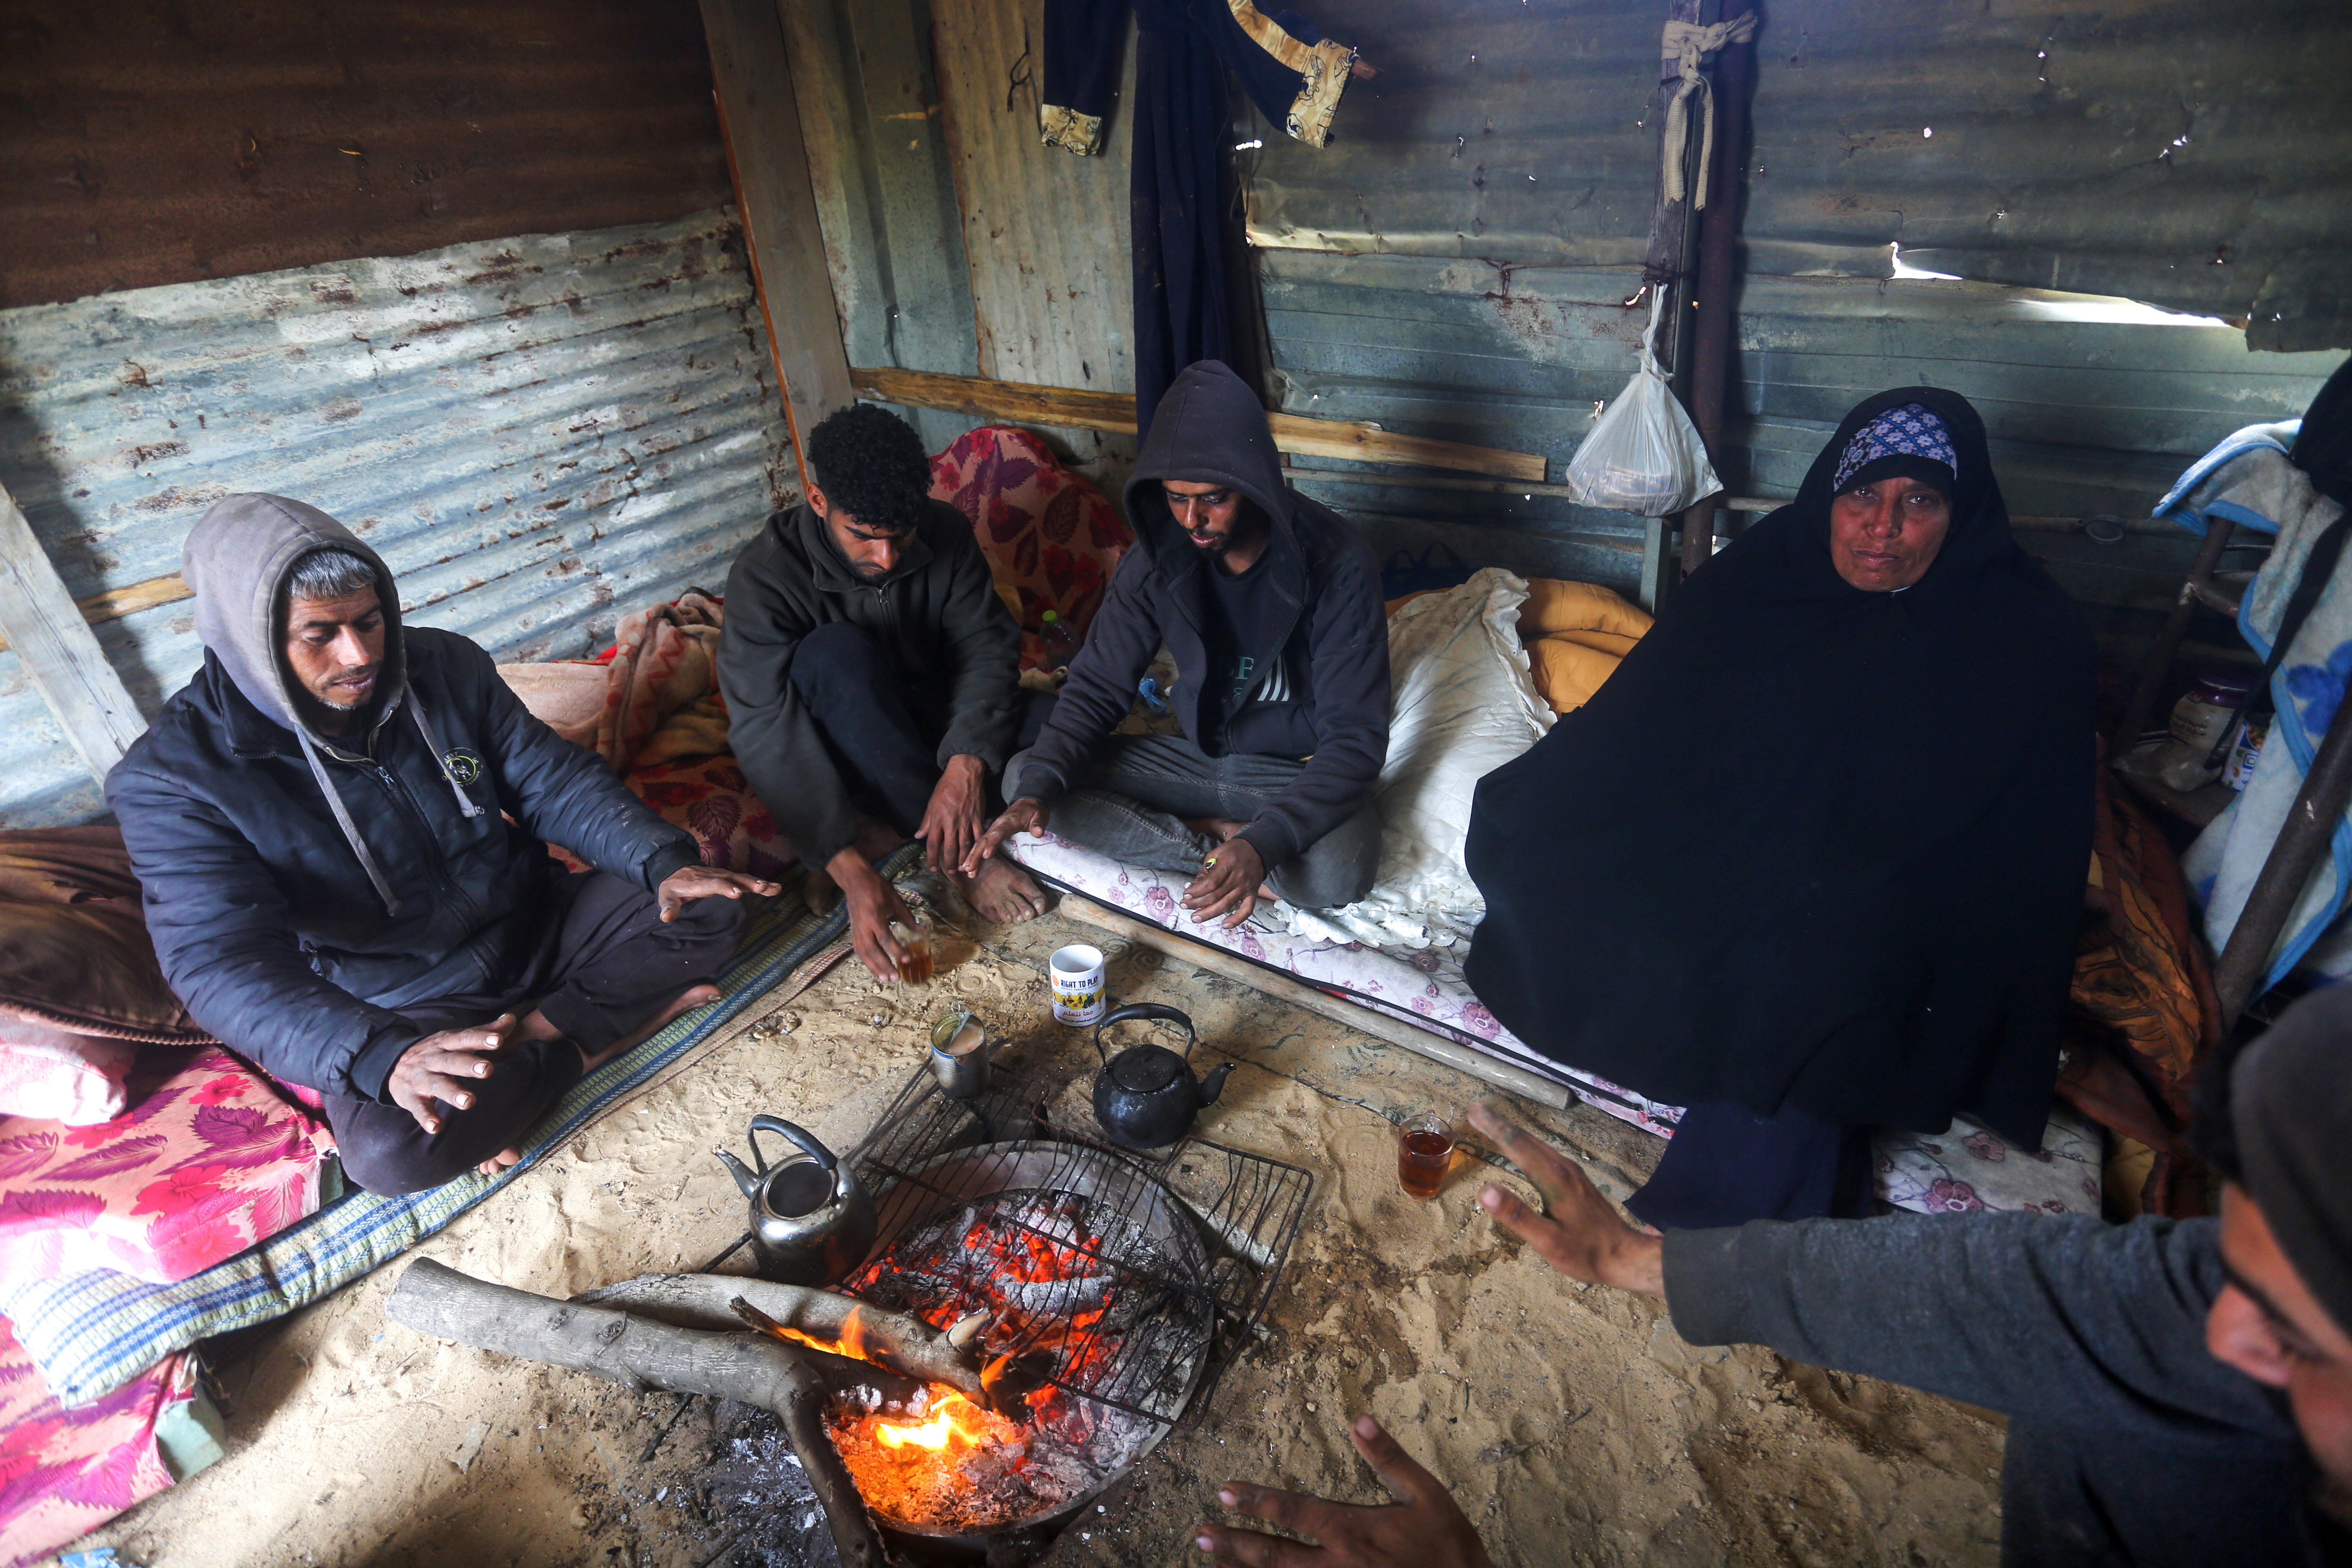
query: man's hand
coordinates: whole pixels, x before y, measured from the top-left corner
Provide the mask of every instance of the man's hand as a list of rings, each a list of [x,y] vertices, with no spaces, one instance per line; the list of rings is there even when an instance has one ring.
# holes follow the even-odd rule
[[[895,920],[911,927],[915,921],[895,889],[852,846],[836,853],[824,868],[844,892],[854,950],[876,979],[886,984],[898,979],[898,964],[905,956],[903,947],[889,934],[888,926]]]
[[[1488,1568],[1489,1560],[1473,1527],[1441,1482],[1407,1455],[1370,1415],[1358,1419],[1351,1434],[1359,1452],[1402,1500],[1389,1506],[1350,1506],[1233,1481],[1218,1493],[1223,1507],[1318,1540],[1320,1546],[1309,1546],[1251,1531],[1204,1523],[1194,1544],[1218,1562],[1268,1568]]]
[[[950,758],[929,798],[925,815],[914,836],[926,843],[928,863],[936,871],[957,870],[968,861],[984,826],[985,771],[979,757],[961,754]]]
[[[981,837],[961,863],[960,869],[966,877],[977,875],[981,863],[993,856],[1005,840],[1017,832],[1025,831],[1036,837],[1044,837],[1049,816],[1047,805],[1032,796],[1013,800]]]
[[[388,1076],[387,1088],[395,1104],[410,1112],[428,1136],[441,1132],[445,1122],[431,1103],[436,1099],[456,1110],[468,1110],[476,1099],[468,1082],[490,1076],[493,1056],[501,1049],[517,1025],[516,1016],[508,1012],[481,1026],[441,1031],[420,1039],[405,1049]]]
[[[1663,1296],[1663,1241],[1628,1226],[1580,1168],[1542,1140],[1508,1121],[1491,1104],[1479,1104],[1470,1111],[1470,1122],[1533,1182],[1545,1199],[1546,1214],[1538,1214],[1509,1191],[1491,1184],[1481,1190],[1479,1202],[1496,1221],[1523,1239],[1557,1270],[1576,1279],[1653,1296]]]
[[[782,890],[777,883],[731,870],[699,866],[684,868],[666,878],[656,889],[660,919],[668,924],[684,905],[698,899],[716,896],[738,900],[746,890],[772,898]]]
[[[1253,913],[1266,873],[1260,855],[1249,842],[1236,836],[1224,841],[1204,860],[1202,869],[1193,878],[1180,900],[1184,909],[1194,910],[1193,923],[1203,923],[1231,910],[1223,922],[1228,930],[1238,925]]]

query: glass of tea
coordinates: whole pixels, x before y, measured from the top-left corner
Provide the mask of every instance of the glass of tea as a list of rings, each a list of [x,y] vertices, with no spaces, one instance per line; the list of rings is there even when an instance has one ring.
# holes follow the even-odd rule
[[[909,984],[926,984],[933,978],[934,965],[931,928],[928,921],[909,910],[908,921],[891,921],[888,928],[891,936],[898,944],[904,955],[896,962],[899,980]]]
[[[1452,1164],[1457,1142],[1448,1121],[1433,1112],[1421,1112],[1410,1117],[1400,1126],[1398,1153],[1400,1182],[1406,1194],[1421,1201],[1436,1196]]]

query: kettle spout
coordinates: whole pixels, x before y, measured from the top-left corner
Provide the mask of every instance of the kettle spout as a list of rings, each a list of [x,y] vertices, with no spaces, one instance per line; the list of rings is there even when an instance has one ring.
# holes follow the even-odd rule
[[[725,1164],[742,1194],[748,1199],[755,1195],[761,1178],[733,1155],[723,1150],[712,1150],[713,1153]]]
[[[1225,1081],[1237,1064],[1229,1062],[1221,1065],[1212,1070],[1202,1081],[1201,1088],[1201,1102],[1205,1105],[1216,1102]]]

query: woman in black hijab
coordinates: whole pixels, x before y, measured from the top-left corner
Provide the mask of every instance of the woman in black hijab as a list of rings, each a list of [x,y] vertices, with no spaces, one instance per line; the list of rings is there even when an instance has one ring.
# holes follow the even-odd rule
[[[1478,996],[1521,1039],[1557,1060],[1690,1110],[1633,1211],[1661,1227],[1867,1211],[1867,1125],[1939,1131],[1964,1110],[2024,1150],[2039,1148],[2052,1090],[2092,838],[2094,647],[2079,611],[2014,542],[1977,412],[1957,394],[1914,386],[1872,396],[1845,416],[1793,501],[1757,524],[1694,576],[1592,700],[1478,786],[1465,857],[1488,906],[1465,968]]]

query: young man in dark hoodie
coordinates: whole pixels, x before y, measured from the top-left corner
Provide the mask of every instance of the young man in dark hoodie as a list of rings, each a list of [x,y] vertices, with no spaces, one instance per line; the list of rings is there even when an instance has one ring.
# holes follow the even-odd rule
[[[1188,366],[1162,398],[1125,497],[1138,542],[1122,562],[1037,742],[1007,767],[1009,805],[966,859],[968,872],[988,859],[1013,832],[1054,832],[1126,863],[1193,876],[1181,902],[1197,921],[1242,922],[1265,897],[1308,908],[1341,907],[1364,896],[1377,875],[1381,828],[1370,798],[1387,753],[1391,689],[1384,612],[1374,554],[1351,524],[1285,485],[1265,414],[1246,384],[1221,363]],[[1115,736],[1148,667],[1163,642],[1177,660],[1172,699],[1182,736]]]
[[[1902,1383],[2005,1413],[2001,1563],[2040,1568],[2312,1568],[2352,1560],[2352,987],[2310,995],[2208,1082],[2194,1136],[2223,1184],[2219,1219],[2141,1218],[2126,1225],[2023,1214],[1809,1220],[1645,1234],[1633,1230],[1571,1162],[1486,1106],[1471,1120],[1544,1195],[1541,1214],[1496,1184],[1479,1194],[1490,1215],[1569,1279],[1664,1299],[1675,1330],[1694,1345],[1761,1343],[1790,1360]],[[1220,1522],[1204,1525],[1197,1542],[1214,1561],[1274,1568],[1485,1568],[1478,1536],[1444,1488],[1366,1416],[1357,1424],[1357,1447],[1405,1500],[1393,1508],[1348,1507],[1235,1481],[1219,1493],[1223,1507],[1321,1540],[1318,1550]]]
[[[1024,921],[1043,910],[1043,894],[1019,868],[1002,863],[971,875],[959,869],[986,822],[990,789],[1013,742],[1019,713],[1019,628],[999,595],[970,523],[957,509],[929,497],[929,465],[913,428],[883,408],[859,404],[827,416],[807,437],[810,482],[803,505],[774,514],[739,558],[729,578],[718,675],[730,713],[730,745],[759,798],[769,806],[809,870],[805,892],[814,909],[845,895],[854,947],[877,981],[893,982],[901,951],[887,928],[908,914],[872,863],[909,837],[925,839],[931,868],[950,876],[982,915],[998,922]],[[861,825],[860,794],[881,814]]]
[[[183,552],[205,663],[109,774],[106,789],[142,887],[146,920],[166,977],[200,1025],[284,1081],[320,1090],[350,1179],[380,1194],[424,1190],[476,1166],[490,1173],[519,1159],[517,1141],[581,1076],[688,1007],[716,999],[710,980],[736,948],[744,891],[775,894],[776,884],[702,866],[695,839],[646,809],[593,754],[562,739],[522,707],[483,649],[459,635],[403,625],[393,575],[373,551],[329,515],[298,500],[250,493],[222,500],[193,529]],[[600,868],[568,877],[546,852],[552,841]]]

